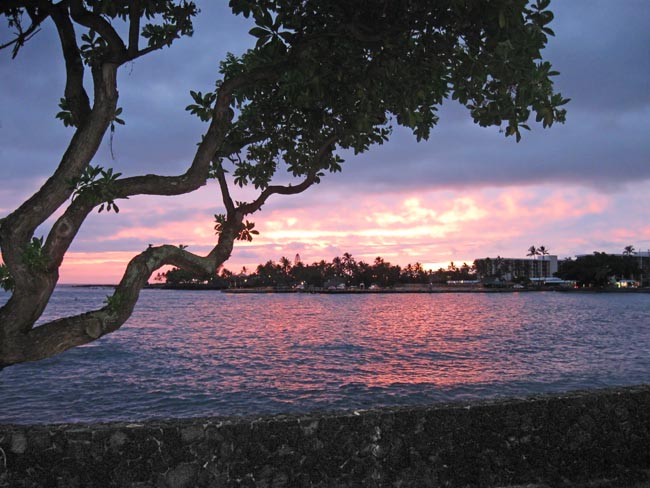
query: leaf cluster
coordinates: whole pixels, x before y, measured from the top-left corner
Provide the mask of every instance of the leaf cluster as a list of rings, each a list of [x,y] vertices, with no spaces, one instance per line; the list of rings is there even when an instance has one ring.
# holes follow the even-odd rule
[[[182,1],[177,3],[169,0],[140,0],[136,2],[128,0],[85,0],[86,5],[92,12],[110,20],[120,19],[124,22],[134,15],[153,21],[142,25],[141,36],[148,40],[148,46],[169,46],[181,36],[191,36],[193,32],[192,18],[199,12],[193,1]],[[90,43],[91,48],[99,47],[98,54],[104,45],[98,44],[94,45]]]
[[[87,33],[83,33],[81,36],[82,43],[80,47],[80,52],[85,64],[91,66],[93,65],[105,57],[108,52],[108,45],[105,39],[100,36],[93,30],[89,30]]]
[[[115,129],[115,124],[124,125],[125,125],[125,121],[121,118],[118,116],[122,114],[123,109],[119,106],[115,111],[114,115],[111,121],[110,127],[111,133],[114,133]]]
[[[118,311],[121,307],[123,302],[124,302],[124,298],[122,294],[117,290],[113,295],[107,295],[104,301],[105,305],[109,312],[114,313]]]
[[[142,32],[143,37],[148,39],[148,47],[159,46],[170,46],[174,41],[182,36],[193,36],[193,26],[192,19],[198,12],[196,5],[192,2],[185,1],[175,4],[174,2],[157,0],[153,1],[145,2],[145,16],[148,18],[153,18],[158,14],[162,19],[161,24],[149,23],[144,26]]]
[[[253,240],[253,235],[259,235],[258,231],[254,229],[255,225],[254,223],[247,220],[245,220],[242,224],[238,233],[237,238],[238,240],[242,240],[250,242]]]
[[[253,240],[253,236],[259,235],[259,231],[254,229],[255,225],[254,223],[246,220],[241,223],[237,232],[236,239],[250,242]],[[214,230],[216,235],[220,235],[224,230],[227,224],[227,218],[225,214],[214,214],[215,222]]]
[[[41,23],[57,9],[75,10],[75,22],[78,16],[84,17],[83,24],[88,27],[81,35],[82,44],[79,49],[79,54],[87,65],[91,66],[107,60],[121,64],[151,50],[171,45],[177,38],[193,35],[193,17],[200,12],[193,1],[151,0],[85,0],[78,5],[74,2],[58,2],[58,6],[52,1],[33,2],[29,0],[13,0],[0,4],[0,15],[5,17],[9,25],[15,32],[13,40],[1,45],[0,48],[13,47],[14,58],[22,46],[38,32]],[[128,43],[119,40],[120,22],[128,25],[127,29],[135,28],[138,36],[147,40],[147,48],[141,52],[137,45],[131,45],[131,37]]]
[[[0,288],[6,291],[13,291],[15,286],[15,282],[13,277],[6,266],[6,265],[0,263]]]
[[[34,271],[44,271],[49,263],[49,259],[43,249],[43,244],[44,240],[42,236],[40,238],[32,237],[31,241],[24,247],[22,255],[22,261],[28,268]],[[13,283],[10,274],[8,280]]]
[[[79,178],[75,178],[69,181],[69,185],[73,190],[72,197],[73,201],[78,198],[82,198],[94,205],[101,204],[97,212],[101,213],[105,208],[107,212],[112,210],[116,213],[119,213],[119,208],[115,202],[116,195],[114,189],[116,180],[121,176],[121,173],[114,173],[112,168],[105,169],[99,166],[95,166],[89,165]]]
[[[212,106],[216,99],[216,92],[209,92],[204,95],[201,91],[196,92],[190,90],[190,94],[195,103],[186,106],[185,110],[198,117],[203,121],[209,121],[212,115]]]
[[[75,118],[66,98],[60,98],[59,105],[60,110],[55,117],[63,122],[65,127],[78,127],[78,122]],[[122,114],[123,109],[119,106],[115,111],[115,112],[111,121],[110,126],[111,133],[115,132],[115,124],[125,125],[125,121],[118,116]]]
[[[240,56],[229,54],[219,67],[224,80],[247,79],[235,90],[232,105],[236,118],[223,146],[238,148],[233,173],[236,184],[265,189],[281,168],[294,177],[316,174],[317,180],[327,172],[340,171],[343,160],[336,153],[316,164],[317,155],[325,140],[335,136],[338,147],[359,154],[387,140],[394,124],[410,128],[417,140],[427,139],[438,120],[437,110],[446,98],[456,100],[468,108],[474,121],[481,126],[496,126],[519,141],[532,116],[545,127],[565,120],[567,99],[554,92],[551,78],[557,74],[548,62],[542,60],[541,53],[553,32],[548,26],[553,17],[548,0],[500,0],[473,2],[458,0],[414,0],[408,1],[390,0],[373,5],[347,2],[321,2],[298,0],[230,0],[232,11],[256,21],[249,34],[256,39],[255,47]],[[210,120],[214,94],[191,93],[195,103],[186,108],[203,120]]]
[[[71,110],[68,103],[66,98],[61,98],[59,104],[60,111],[56,114],[56,118],[61,120],[65,127],[77,127],[77,123]]]
[[[507,2],[478,2],[466,5],[463,9],[468,17],[481,18],[480,29],[472,28],[464,34],[456,48],[454,67],[449,80],[453,99],[457,99],[469,109],[474,121],[481,126],[505,126],[505,136],[515,136],[518,142],[521,138],[521,129],[531,130],[527,122],[533,113],[537,122],[542,122],[543,127],[549,127],[555,122],[564,122],[566,111],[560,107],[570,101],[554,92],[552,78],[560,73],[553,71],[550,63],[542,60],[541,51],[554,33],[548,26],[554,16],[547,10],[550,0],[537,0],[529,6],[524,2],[511,3]]]

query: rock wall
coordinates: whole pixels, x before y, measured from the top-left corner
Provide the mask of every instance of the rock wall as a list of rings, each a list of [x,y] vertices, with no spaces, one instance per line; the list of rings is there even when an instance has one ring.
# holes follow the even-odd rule
[[[638,387],[499,401],[353,412],[248,418],[216,418],[87,425],[0,425],[0,487],[129,487],[133,488],[238,487],[475,487],[650,486],[650,385]]]

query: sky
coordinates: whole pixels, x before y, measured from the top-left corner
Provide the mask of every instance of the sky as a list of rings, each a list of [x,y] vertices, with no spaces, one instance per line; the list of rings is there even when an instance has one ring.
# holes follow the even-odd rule
[[[650,250],[650,29],[650,3],[646,0],[554,0],[550,6],[556,17],[551,26],[556,34],[542,55],[562,74],[554,79],[557,90],[570,100],[566,122],[545,130],[534,122],[519,144],[496,129],[475,126],[465,108],[450,100],[443,103],[439,122],[428,141],[418,143],[406,130],[396,129],[389,142],[358,156],[344,153],[343,172],[324,177],[321,183],[298,196],[275,196],[252,218],[261,234],[250,243],[239,242],[225,267],[233,271],[298,254],[304,262],[329,260],[346,252],[370,263],[377,255],[394,264],[422,263],[435,269],[450,262],[461,263],[488,256],[524,257],[530,245],[544,246],[561,258],[599,251],[620,253],[627,244],[644,251]],[[107,137],[94,162],[129,176],[148,173],[179,174],[185,171],[205,125],[183,109],[192,102],[189,90],[212,91],[218,67],[227,52],[239,54],[256,42],[247,33],[251,22],[231,14],[225,0],[197,2],[203,11],[195,21],[195,35],[123,67],[119,76],[120,101],[126,126],[118,127],[113,139],[113,160]],[[73,132],[55,119],[64,84],[64,68],[54,29],[48,25],[11,61],[10,51],[0,51],[0,157],[2,173],[0,188],[0,217],[6,215],[37,190],[55,168]],[[129,259],[151,244],[186,244],[189,250],[204,255],[215,243],[213,215],[224,211],[217,185],[212,183],[191,194],[178,197],[135,197],[119,202],[120,213],[93,213],[86,221],[61,268],[61,283],[117,283]],[[0,43],[8,39],[9,30],[1,25]],[[45,234],[51,222],[46,222],[36,235]],[[246,200],[246,193],[234,195],[236,200]]]

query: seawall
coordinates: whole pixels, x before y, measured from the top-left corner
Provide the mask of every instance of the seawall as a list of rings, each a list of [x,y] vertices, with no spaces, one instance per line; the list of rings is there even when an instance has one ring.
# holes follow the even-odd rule
[[[132,488],[247,487],[520,487],[650,487],[650,386],[633,387],[505,400],[338,413],[277,416],[188,419],[135,423],[36,425],[0,425],[0,487],[128,487]]]

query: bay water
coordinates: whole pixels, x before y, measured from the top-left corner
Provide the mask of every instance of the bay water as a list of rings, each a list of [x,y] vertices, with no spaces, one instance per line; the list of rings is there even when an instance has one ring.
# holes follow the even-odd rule
[[[130,320],[120,330],[93,343],[43,361],[12,366],[0,371],[0,423],[37,423],[135,421],[157,418],[246,415],[343,410],[496,398],[650,383],[650,294],[529,292],[493,293],[371,294],[236,294],[216,292],[145,289]],[[111,288],[59,286],[42,320],[48,320],[100,307]],[[0,294],[2,304],[9,295]]]

